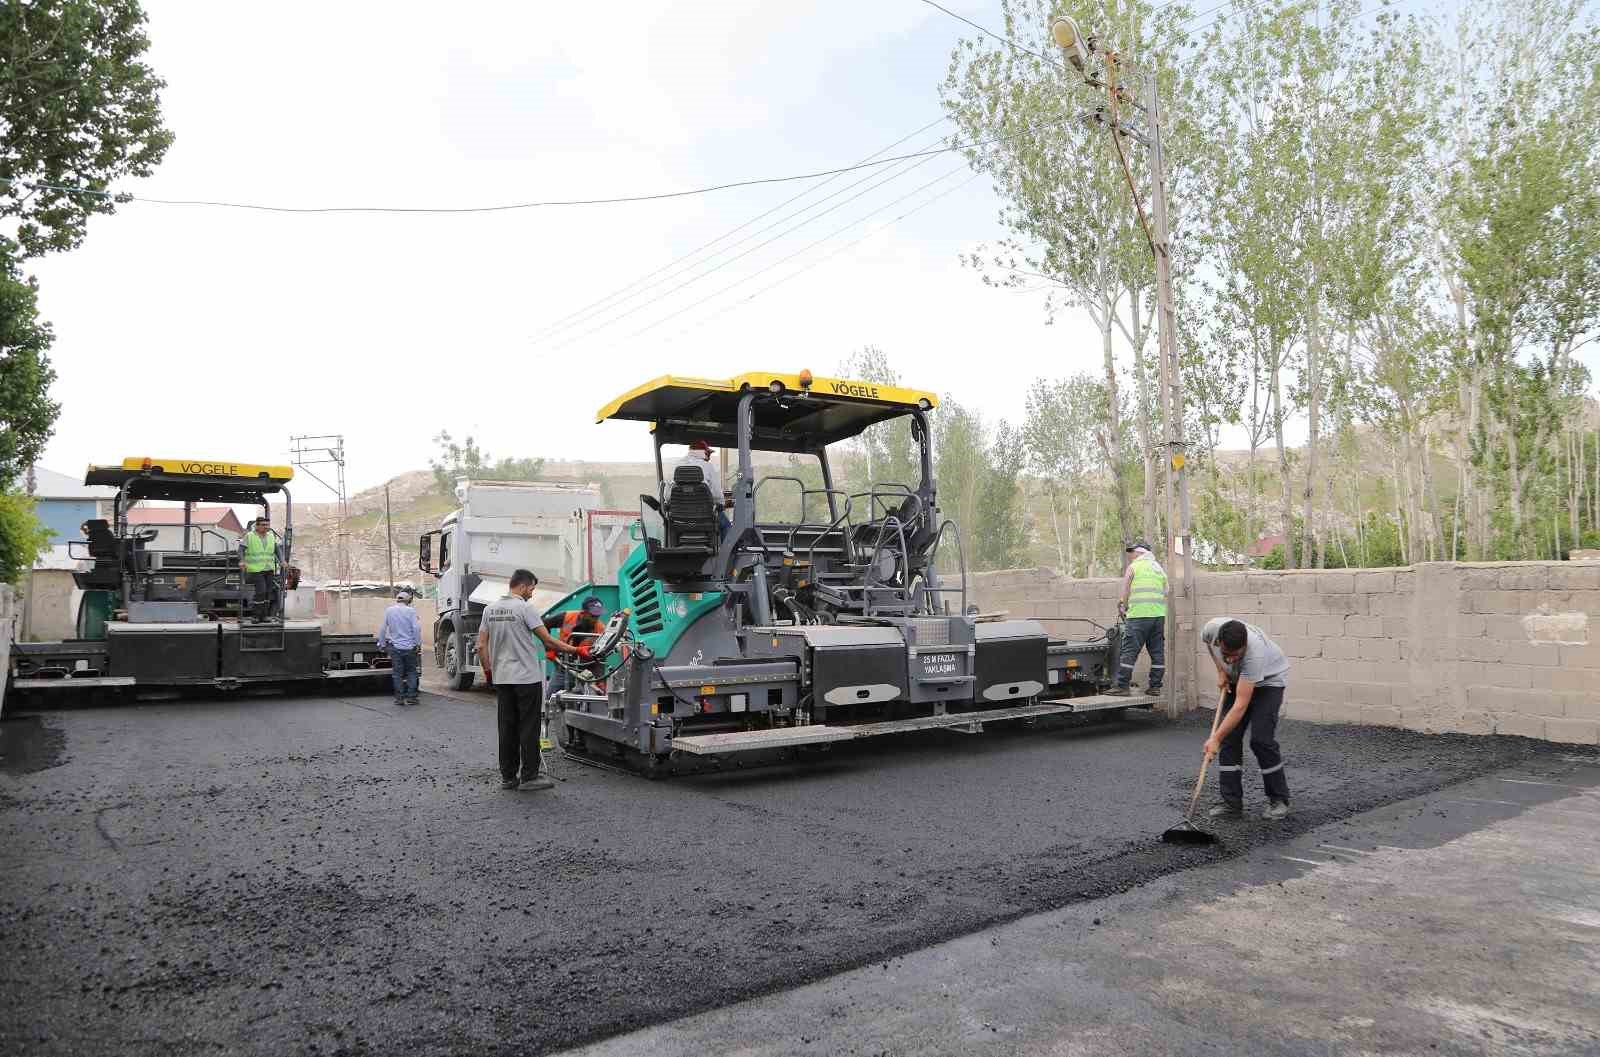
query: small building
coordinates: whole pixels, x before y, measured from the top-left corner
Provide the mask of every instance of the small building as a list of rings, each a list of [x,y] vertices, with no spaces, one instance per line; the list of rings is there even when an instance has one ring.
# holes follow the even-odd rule
[[[155,528],[157,537],[146,546],[153,550],[198,550],[207,553],[230,552],[237,548],[244,534],[244,528],[233,508],[226,506],[194,506],[189,519],[189,541],[185,542],[185,513],[183,507],[160,507],[139,505],[126,512],[129,528]]]
[[[26,476],[23,486],[34,498],[36,516],[53,532],[52,543],[59,544],[84,539],[80,526],[86,521],[98,518],[110,519],[115,488],[84,485],[83,480],[34,465]]]

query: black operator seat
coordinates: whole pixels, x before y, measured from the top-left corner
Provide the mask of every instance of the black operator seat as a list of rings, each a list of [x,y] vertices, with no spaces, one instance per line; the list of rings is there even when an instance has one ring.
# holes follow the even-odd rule
[[[111,531],[108,521],[104,519],[92,519],[84,523],[89,555],[93,561],[93,567],[87,572],[74,573],[74,581],[80,589],[96,589],[119,590],[122,585],[124,544]]]
[[[715,500],[703,474],[692,466],[678,466],[675,471],[664,515],[667,550],[685,553],[697,549],[707,555],[717,550],[718,536]]]
[[[899,535],[893,527],[885,528],[892,518],[898,522],[908,549],[914,552],[919,549],[919,540],[926,535],[927,524],[926,511],[916,495],[907,495],[894,511],[888,513],[882,518],[862,523],[854,529],[852,542],[857,555],[869,560],[879,541],[881,531],[883,544],[886,548],[898,545]]]

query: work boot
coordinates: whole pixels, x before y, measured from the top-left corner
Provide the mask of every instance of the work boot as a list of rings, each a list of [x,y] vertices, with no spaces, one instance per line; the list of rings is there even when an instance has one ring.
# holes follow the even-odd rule
[[[1131,696],[1131,688],[1124,686],[1119,686],[1105,691],[1105,696],[1126,697]]]
[[[541,776],[537,776],[523,781],[521,785],[523,789],[535,791],[553,789],[555,784],[551,779]]]
[[[1266,820],[1276,821],[1284,819],[1289,813],[1289,803],[1285,800],[1272,799],[1264,810],[1261,817]]]
[[[501,787],[504,790],[516,790],[520,784],[519,780],[515,778],[510,778],[502,780]]]
[[[1238,819],[1243,817],[1243,810],[1242,803],[1225,801],[1210,808],[1206,813],[1208,818],[1219,820],[1226,819]]]

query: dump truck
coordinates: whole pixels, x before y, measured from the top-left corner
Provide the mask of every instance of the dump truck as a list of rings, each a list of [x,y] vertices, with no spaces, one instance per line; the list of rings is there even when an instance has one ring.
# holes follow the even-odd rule
[[[602,506],[600,491],[592,486],[561,483],[461,479],[455,484],[459,508],[444,517],[439,528],[419,536],[419,570],[437,579],[437,614],[433,630],[436,660],[452,689],[468,690],[483,671],[476,654],[476,639],[483,608],[508,593],[509,577],[518,568],[530,569],[540,578],[533,600],[542,607],[562,597],[584,580],[594,547],[589,517]]]
[[[622,761],[646,773],[660,773],[686,757],[734,758],[746,754],[932,729],[978,732],[993,725],[1078,713],[1151,708],[1155,698],[1106,695],[1117,669],[1120,627],[1085,624],[1082,638],[1052,638],[1039,622],[981,613],[969,598],[960,527],[942,513],[934,480],[931,419],[939,402],[935,394],[865,381],[816,377],[803,373],[755,372],[720,381],[664,375],[627,392],[601,409],[596,420],[651,422],[658,490],[640,497],[634,548],[613,585],[582,584],[554,608],[570,608],[585,594],[598,593],[614,612],[585,667],[563,665],[573,688],[552,696],[550,721],[564,749],[580,757]],[[869,430],[896,429],[911,480],[873,480],[844,487],[836,476],[839,450]],[[701,441],[737,456],[732,480],[721,489],[695,465],[666,466],[662,448]],[[757,451],[791,456],[792,472],[757,471]],[[790,493],[786,504],[773,501],[778,488]]]
[[[284,619],[282,590],[268,609],[244,576],[242,550],[190,521],[196,503],[251,505],[270,517],[269,496],[282,502],[284,523],[276,538],[286,571],[292,575],[293,507],[288,487],[293,468],[228,460],[132,457],[117,464],[88,467],[84,483],[115,488],[111,519],[92,519],[83,524],[84,539],[69,542],[69,554],[90,567],[73,575],[82,593],[74,640],[13,643],[7,675],[10,689],[32,703],[67,702],[182,688],[229,690],[264,684],[310,686],[338,684],[353,691],[376,691],[389,680],[389,660],[370,634],[326,634],[316,621]],[[185,515],[182,547],[157,548],[157,531],[129,524],[129,509],[144,503],[181,504]]]

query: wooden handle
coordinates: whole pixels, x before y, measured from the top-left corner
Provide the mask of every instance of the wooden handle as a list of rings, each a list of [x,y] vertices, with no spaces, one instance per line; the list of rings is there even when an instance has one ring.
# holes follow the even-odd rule
[[[1186,822],[1192,821],[1192,815],[1199,798],[1209,766],[1209,758],[1203,756],[1202,764],[1185,818]],[[1219,697],[1211,728],[1211,734],[1215,735],[1220,722],[1224,702],[1226,698],[1226,690]]]

